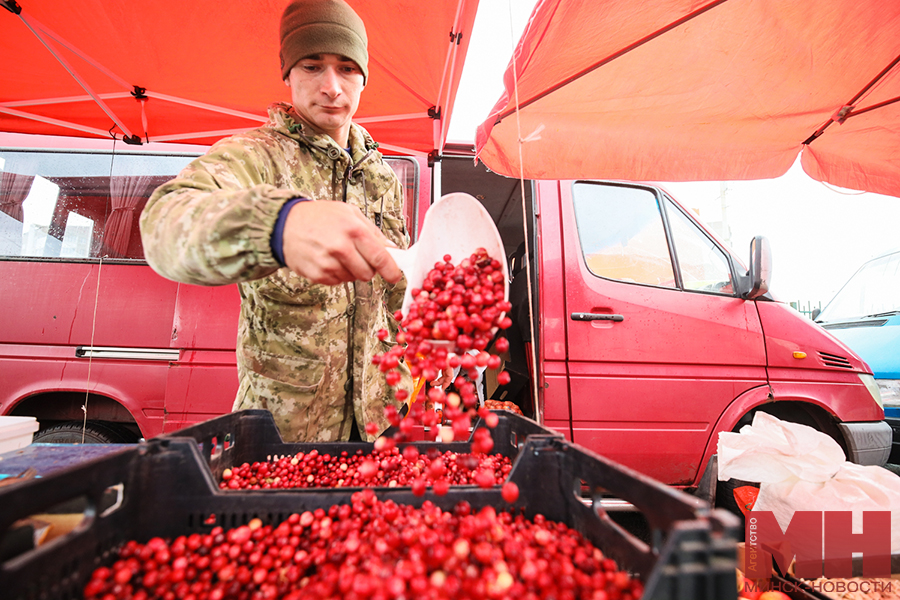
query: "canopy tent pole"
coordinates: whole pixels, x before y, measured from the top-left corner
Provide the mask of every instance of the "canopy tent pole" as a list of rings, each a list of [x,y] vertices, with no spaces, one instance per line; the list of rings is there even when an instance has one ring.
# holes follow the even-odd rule
[[[78,125],[64,121],[41,116],[12,109],[12,107],[49,105],[54,104],[93,101],[95,97],[89,96],[76,96],[0,103],[0,112],[24,118],[95,134],[106,136],[110,132]],[[262,116],[158,93],[152,92],[143,92],[149,98],[154,98],[177,104],[185,105],[210,111],[248,119],[263,124],[267,119]],[[199,132],[161,136],[154,136],[153,141],[158,142],[182,139],[194,139],[220,133],[227,135],[243,132],[244,128],[207,132]],[[97,94],[100,99],[117,99],[134,97],[134,94],[125,92]],[[143,109],[142,116],[145,133],[148,127]],[[427,116],[423,114],[413,116],[420,118]],[[409,114],[401,117],[408,118]]]
[[[859,92],[849,101],[845,104],[824,124],[801,144],[808,145],[820,136],[834,122],[842,123],[848,118],[897,102],[900,98],[891,99],[866,108],[859,111],[855,111],[857,101],[900,62],[900,56],[898,56],[877,75]]]
[[[374,116],[353,119],[353,122],[361,124],[370,123],[386,122],[419,119],[429,118],[428,113],[409,113],[409,114]]]
[[[228,115],[244,118],[261,123],[267,122],[267,117],[256,114],[230,109],[215,105],[186,99],[168,95],[157,92],[145,91],[144,94],[150,98],[154,98],[174,103]]]
[[[450,46],[445,58],[437,98],[438,103],[436,106],[440,106],[440,102],[442,98],[445,83],[447,80],[447,71],[453,58],[452,56],[453,48],[459,38],[458,26],[461,10],[465,0],[459,0],[453,24],[450,33]]]
[[[144,91],[143,94],[149,98],[154,98],[177,104],[184,105],[247,119],[262,123],[266,122],[266,118],[260,115],[226,108],[218,106],[177,97],[155,92]],[[6,102],[0,103],[0,107],[10,107],[37,106],[54,104],[93,101],[95,97],[89,96],[72,96],[64,97]],[[134,92],[114,92],[110,93],[98,94],[95,96],[105,100],[135,97]],[[403,118],[419,118],[428,116],[424,114],[404,115]]]
[[[93,101],[92,96],[70,96],[68,97],[63,97],[16,101],[4,102],[0,103],[0,107],[12,107],[37,106],[66,103]],[[112,93],[97,94],[98,97],[105,100],[127,98],[133,95],[127,92],[114,92]]]
[[[424,152],[403,147],[389,144],[380,143],[377,145],[381,148],[393,151],[399,154],[407,154],[415,156],[424,158],[428,156],[428,154]]]
[[[452,81],[455,73],[456,53],[463,34],[459,29],[459,23],[466,0],[459,0],[456,13],[450,34],[450,46],[445,61],[437,98],[436,111],[437,117],[440,127],[435,127],[436,138],[434,142],[434,148],[440,154],[443,149],[443,142],[449,120],[443,108],[448,103],[444,97],[445,86],[448,90],[447,81]]]
[[[111,118],[117,127],[122,131],[126,141],[131,140],[140,143],[140,139],[133,135],[125,125],[106,104],[78,74],[76,70],[65,60],[39,32],[43,30],[42,26],[35,20],[33,20],[19,12],[17,15],[22,22],[51,54],[65,69],[70,75],[88,94],[101,109],[105,113]],[[82,54],[76,51],[79,57],[84,58]],[[71,46],[66,45],[71,49]]]
[[[104,74],[114,81],[120,84],[124,89],[129,90],[133,88],[133,85],[124,80],[101,64],[80,50],[50,29],[45,25],[32,17],[28,17],[31,22],[46,35]]]
[[[66,128],[93,134],[98,136],[109,137],[109,132],[107,131],[47,117],[37,115],[0,106],[0,113],[7,114],[30,120],[41,122]]]
[[[854,110],[845,117],[848,118],[860,115],[870,111],[875,110],[900,101],[900,97],[896,97],[889,100],[884,101],[860,110]]]
[[[154,136],[152,142],[173,142],[181,140],[205,138],[221,138],[240,133],[246,132],[248,128],[235,128],[231,129],[195,132],[157,136]]]

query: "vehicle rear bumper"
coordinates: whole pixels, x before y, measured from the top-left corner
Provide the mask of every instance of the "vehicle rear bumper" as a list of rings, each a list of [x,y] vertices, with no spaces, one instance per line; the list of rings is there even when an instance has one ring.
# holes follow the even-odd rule
[[[846,422],[838,424],[847,444],[849,461],[862,465],[873,465],[882,466],[887,463],[889,455],[891,454],[893,431],[890,425],[885,421],[868,421],[864,422]]]

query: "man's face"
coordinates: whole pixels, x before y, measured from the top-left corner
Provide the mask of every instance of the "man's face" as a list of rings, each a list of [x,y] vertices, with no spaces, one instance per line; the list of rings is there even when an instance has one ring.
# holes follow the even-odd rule
[[[285,82],[291,89],[292,103],[298,114],[310,125],[331,137],[343,147],[347,147],[347,141],[351,120],[358,107],[364,79],[362,72],[355,62],[342,56],[331,54],[320,54],[301,59],[291,70]]]

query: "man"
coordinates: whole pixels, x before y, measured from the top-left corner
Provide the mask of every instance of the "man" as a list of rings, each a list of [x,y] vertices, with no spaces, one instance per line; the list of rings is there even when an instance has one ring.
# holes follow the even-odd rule
[[[239,284],[241,303],[237,349],[239,387],[233,410],[261,408],[272,412],[285,441],[333,441],[375,437],[366,433],[367,424],[374,423],[379,433],[388,427],[383,407],[398,402],[371,358],[389,347],[376,336],[381,328],[395,334],[398,326],[392,315],[401,304],[406,282],[384,246],[409,246],[402,213],[402,191],[396,175],[382,160],[370,135],[352,122],[368,73],[367,37],[362,20],[343,0],[295,0],[285,8],[280,26],[282,78],[291,91],[292,105],[277,103],[269,107],[269,120],[263,127],[224,139],[154,192],[143,211],[140,223],[146,258],[155,271],[172,280],[199,285]],[[406,368],[400,387],[409,391],[412,383]]]

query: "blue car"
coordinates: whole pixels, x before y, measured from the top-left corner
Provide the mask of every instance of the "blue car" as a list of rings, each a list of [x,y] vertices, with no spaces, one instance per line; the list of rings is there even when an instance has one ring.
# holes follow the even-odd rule
[[[860,356],[871,368],[880,391],[886,419],[893,430],[893,443],[889,463],[900,464],[900,248],[866,262],[849,280],[822,311],[813,317],[816,321]]]

